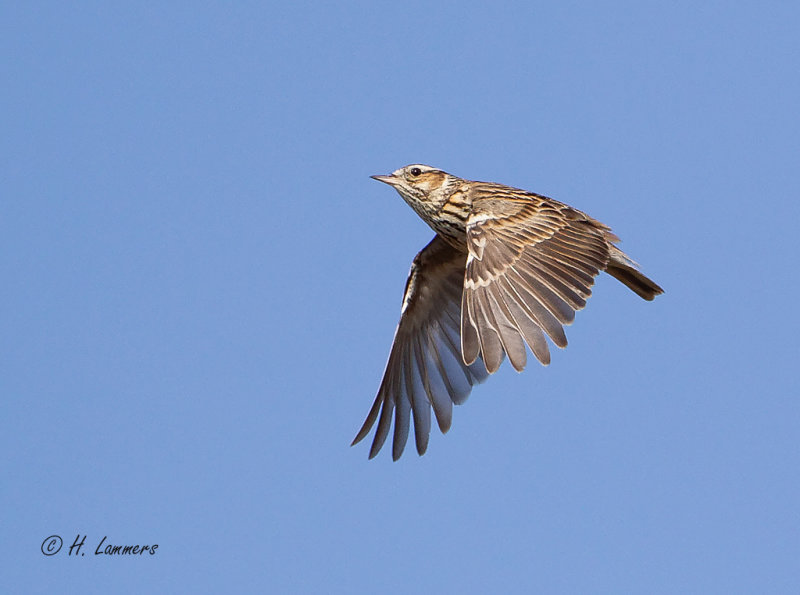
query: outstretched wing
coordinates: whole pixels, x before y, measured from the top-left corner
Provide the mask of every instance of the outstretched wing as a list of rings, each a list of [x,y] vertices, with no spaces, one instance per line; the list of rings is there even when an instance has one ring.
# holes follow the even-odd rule
[[[473,188],[472,211],[467,223],[467,258],[462,307],[462,349],[465,362],[470,363],[481,357],[490,373],[497,371],[505,352],[515,369],[521,371],[526,364],[525,342],[540,362],[546,366],[551,359],[545,335],[561,348],[568,344],[562,325],[572,323],[576,311],[584,308],[596,275],[607,267],[614,242],[618,240],[605,225],[568,206],[548,198],[510,188],[477,184]]]
[[[486,369],[479,356],[472,358],[471,365],[465,365],[460,350],[461,300],[467,254],[455,249],[437,235],[414,259],[406,286],[400,319],[382,381],[377,396],[365,422],[352,443],[359,443],[369,432],[377,419],[378,425],[370,451],[370,458],[376,456],[386,440],[394,416],[393,459],[397,460],[403,452],[409,433],[410,419],[413,415],[417,451],[421,455],[426,451],[431,427],[431,405],[441,432],[448,432],[452,418],[452,405],[464,402],[474,385],[487,377]]]

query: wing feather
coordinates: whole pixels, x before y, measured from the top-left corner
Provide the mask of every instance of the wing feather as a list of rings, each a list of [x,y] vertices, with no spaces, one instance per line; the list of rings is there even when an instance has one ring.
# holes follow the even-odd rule
[[[506,200],[499,200],[495,190],[490,201],[482,203],[479,191],[473,198],[471,215],[467,223],[467,244],[471,252],[467,262],[463,300],[467,307],[462,309],[462,338],[465,361],[481,353],[489,373],[496,371],[505,352],[516,369],[522,370],[525,341],[539,361],[546,365],[551,360],[544,334],[560,347],[568,345],[563,325],[572,323],[576,311],[584,307],[597,274],[606,267],[609,260],[609,245],[605,227],[577,211],[546,198],[510,190]]]
[[[354,440],[353,445],[365,438],[377,422],[377,426],[370,450],[370,458],[376,456],[386,442],[394,420],[392,455],[396,461],[403,453],[413,420],[416,449],[422,455],[427,448],[431,425],[431,408],[441,432],[446,432],[452,424],[452,405],[465,402],[474,385],[484,380],[489,375],[479,354],[467,365],[461,354],[461,314],[464,272],[467,254],[454,248],[437,235],[414,259],[404,295],[402,312],[381,384],[369,414]]]
[[[520,372],[525,368],[527,361],[526,351],[524,341],[521,335],[521,330],[515,320],[507,304],[507,293],[501,286],[500,291],[486,293],[496,314],[495,318],[498,323],[498,331],[503,347],[508,355],[510,361],[515,369]]]

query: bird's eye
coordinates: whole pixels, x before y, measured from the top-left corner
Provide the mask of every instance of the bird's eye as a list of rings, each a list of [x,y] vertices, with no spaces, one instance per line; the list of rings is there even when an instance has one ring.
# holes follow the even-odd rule
[[[421,172],[420,168],[416,167],[412,167],[414,168],[411,168],[410,173],[413,176],[418,176],[422,173]]]

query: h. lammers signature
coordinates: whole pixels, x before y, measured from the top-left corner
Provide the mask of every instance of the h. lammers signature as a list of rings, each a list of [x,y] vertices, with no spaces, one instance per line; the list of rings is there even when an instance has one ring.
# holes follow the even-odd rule
[[[95,556],[103,555],[112,556],[156,555],[155,554],[159,544],[147,545],[124,545],[106,544],[107,536],[104,536],[97,545],[94,551]],[[57,554],[62,548],[63,542],[60,536],[56,535],[52,535],[44,540],[41,546],[41,550],[44,555],[49,556]],[[68,556],[85,556],[81,549],[85,544],[87,536],[78,534],[73,543],[69,548]]]

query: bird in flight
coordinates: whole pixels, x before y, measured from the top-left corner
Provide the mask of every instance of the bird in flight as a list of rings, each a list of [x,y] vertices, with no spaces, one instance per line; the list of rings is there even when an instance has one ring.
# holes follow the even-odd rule
[[[427,165],[415,164],[373,178],[391,186],[437,234],[415,257],[406,285],[399,321],[385,371],[374,404],[352,444],[362,441],[378,421],[369,456],[375,457],[386,441],[394,418],[392,454],[394,461],[400,458],[407,442],[412,416],[417,451],[421,455],[426,452],[431,426],[431,408],[442,434],[450,430],[453,404],[463,404],[475,384],[481,382],[497,370],[506,355],[517,372],[526,367],[526,344],[542,365],[549,365],[550,355],[545,335],[561,349],[568,345],[563,326],[573,323],[575,312],[585,306],[596,276],[603,270],[649,301],[664,290],[638,270],[636,264],[614,244],[620,241],[609,227],[580,211],[548,197],[500,184],[466,180]]]

